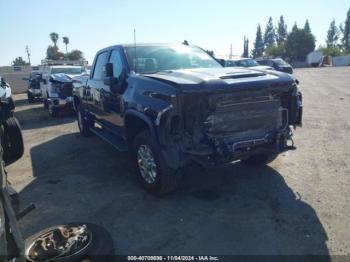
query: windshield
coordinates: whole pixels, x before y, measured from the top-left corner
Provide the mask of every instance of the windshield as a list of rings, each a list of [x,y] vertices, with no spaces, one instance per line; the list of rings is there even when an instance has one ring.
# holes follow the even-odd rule
[[[287,65],[287,63],[282,59],[275,59],[274,62],[278,65]]]
[[[259,65],[255,60],[251,59],[243,59],[245,60],[241,60],[235,61],[237,65],[237,66],[244,67],[250,67],[259,66]]]
[[[85,68],[83,67],[56,67],[51,69],[51,74],[61,73],[74,75],[77,74],[81,74],[85,72]]]
[[[222,66],[214,59],[204,51],[197,47],[191,47],[183,45],[176,45],[172,46],[137,46],[135,51],[135,47],[126,47],[126,53],[131,69],[137,73],[143,74],[148,73],[155,73],[161,71],[196,68],[221,68]]]
[[[227,60],[225,64],[226,67],[233,67],[237,66],[234,61],[230,60]]]

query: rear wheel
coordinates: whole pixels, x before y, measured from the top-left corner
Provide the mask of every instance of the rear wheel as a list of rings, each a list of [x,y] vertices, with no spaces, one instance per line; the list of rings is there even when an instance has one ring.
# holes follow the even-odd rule
[[[257,154],[259,155],[255,155],[248,157],[250,158],[242,159],[241,161],[248,166],[260,166],[268,164],[274,160],[278,157],[278,154],[273,154],[269,155],[265,154]]]
[[[138,178],[145,189],[151,193],[158,195],[162,195],[170,192],[175,190],[181,177],[179,170],[168,167],[163,158],[161,154],[160,148],[158,144],[153,141],[151,134],[147,131],[143,131],[136,136],[133,143],[133,157],[136,164]]]
[[[4,124],[4,135],[3,133],[4,139],[2,140],[4,151],[4,160],[6,164],[9,164],[21,158],[24,152],[24,146],[22,134],[20,125],[15,117],[9,117]]]
[[[77,117],[78,127],[81,135],[85,137],[91,136],[92,134],[90,128],[92,128],[94,124],[94,122],[86,117],[86,114],[82,107],[78,105],[77,108]]]

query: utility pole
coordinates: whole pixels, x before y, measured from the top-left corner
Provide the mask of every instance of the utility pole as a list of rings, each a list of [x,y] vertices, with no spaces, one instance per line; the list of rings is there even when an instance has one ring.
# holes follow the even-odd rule
[[[25,49],[25,51],[27,54],[28,59],[29,63],[29,65],[31,65],[30,56],[31,55],[30,52],[28,45],[27,45]]]
[[[247,37],[245,35],[244,37],[244,46],[243,57],[248,58],[249,56],[249,41]]]
[[[233,55],[232,44],[230,44],[230,50],[229,59],[232,59]]]

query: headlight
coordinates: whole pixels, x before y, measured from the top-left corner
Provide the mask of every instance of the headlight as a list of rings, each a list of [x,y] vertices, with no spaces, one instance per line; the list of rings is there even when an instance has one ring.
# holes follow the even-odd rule
[[[8,101],[7,102],[7,98],[6,94],[5,94],[1,96],[1,102],[3,103],[7,103]]]
[[[6,103],[10,102],[8,100],[11,96],[11,89],[7,86],[2,86],[4,87],[0,87],[0,98],[2,103]]]

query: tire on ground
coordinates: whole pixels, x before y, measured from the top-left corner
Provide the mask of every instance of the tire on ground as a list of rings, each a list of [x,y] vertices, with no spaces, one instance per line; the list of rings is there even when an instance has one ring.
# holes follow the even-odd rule
[[[27,94],[28,98],[28,102],[31,103],[35,102],[34,101],[34,99],[33,95],[28,92]]]
[[[162,157],[160,148],[158,144],[152,140],[152,136],[148,130],[138,133],[134,139],[132,149],[132,156],[137,170],[137,174],[140,181],[143,187],[149,192],[156,195],[163,195],[174,191],[177,187],[181,178],[181,174],[180,170],[170,168],[166,163],[163,157]],[[141,145],[145,145],[150,148],[154,156],[157,168],[157,175],[155,181],[151,183],[146,182],[142,176],[138,166],[137,155],[138,150]]]
[[[90,128],[93,127],[94,123],[92,120],[88,119],[86,119],[84,110],[82,108],[79,104],[77,107],[77,118],[78,126],[80,133],[83,137],[88,137],[92,135]],[[82,117],[81,118],[81,122],[80,122],[79,117]],[[80,116],[78,115],[80,114]]]
[[[48,105],[49,115],[52,117],[58,117],[59,115],[59,109],[54,107],[53,108],[50,104]]]
[[[48,109],[49,105],[47,99],[43,99],[43,107],[46,109]]]
[[[90,244],[87,248],[83,253],[78,255],[72,256],[68,259],[63,257],[59,259],[49,260],[54,262],[57,261],[67,262],[80,261],[88,261],[93,262],[102,261],[113,261],[114,245],[111,236],[108,231],[104,228],[96,224],[79,222],[75,222],[64,225],[58,225],[47,228],[42,230],[31,236],[25,240],[25,257],[29,262],[28,255],[28,249],[31,244],[41,235],[60,226],[75,226],[86,225],[88,230],[92,233],[92,240]]]
[[[241,161],[248,166],[260,166],[268,164],[274,160],[278,157],[278,154],[273,154],[269,155],[265,154],[257,154],[259,155],[255,155],[248,157],[250,158],[242,159]]]
[[[20,125],[15,117],[9,117],[4,124],[4,132],[2,141],[4,150],[4,160],[6,164],[9,164],[21,158],[24,152],[24,146],[22,134]]]

